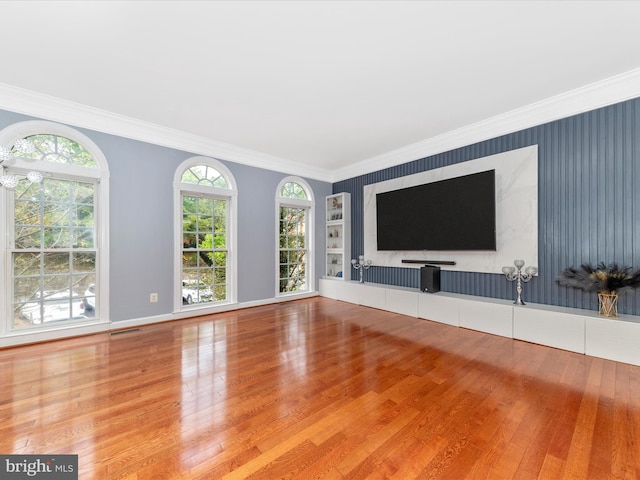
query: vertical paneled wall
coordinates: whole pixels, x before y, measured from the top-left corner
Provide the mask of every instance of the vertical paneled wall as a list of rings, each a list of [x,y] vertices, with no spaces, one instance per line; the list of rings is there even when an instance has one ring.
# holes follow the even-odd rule
[[[597,310],[597,295],[558,286],[554,281],[564,268],[584,263],[613,262],[640,270],[640,98],[628,101],[506,135],[383,170],[338,182],[333,185],[333,192],[350,192],[352,201],[352,251],[355,256],[363,252],[363,186],[370,184],[536,144],[539,152],[539,276],[526,285],[524,299],[530,302]],[[503,275],[442,271],[442,291],[508,299],[514,298],[515,284],[506,281]],[[365,273],[365,281],[418,288],[419,283],[419,269],[374,266]],[[619,312],[640,315],[640,291],[631,291],[620,295]]]

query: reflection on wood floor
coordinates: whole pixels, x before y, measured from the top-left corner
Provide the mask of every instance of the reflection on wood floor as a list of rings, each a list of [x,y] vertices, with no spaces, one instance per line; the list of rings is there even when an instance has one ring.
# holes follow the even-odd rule
[[[144,327],[137,331],[110,336],[105,334],[0,350],[0,453],[79,454],[80,479],[117,479],[322,478],[561,479],[640,478],[640,367],[632,366],[318,297]]]

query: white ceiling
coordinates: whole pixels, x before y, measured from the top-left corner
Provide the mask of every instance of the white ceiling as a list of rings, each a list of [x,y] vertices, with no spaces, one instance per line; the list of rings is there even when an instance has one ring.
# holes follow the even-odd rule
[[[294,165],[316,177],[334,180],[351,172],[379,166],[376,160],[413,145],[511,113],[548,99],[640,68],[639,1],[589,1],[457,1],[237,1],[70,1],[1,1],[0,78],[7,98],[23,89],[40,94],[41,105],[49,97],[77,103],[37,112],[24,101],[0,102],[0,107],[69,122],[62,112],[73,108],[85,116],[76,125],[107,131],[117,124],[156,126],[156,137],[184,133],[201,152],[214,150],[235,152],[262,166]],[[91,116],[104,118],[92,123]],[[397,163],[408,160],[398,155]]]

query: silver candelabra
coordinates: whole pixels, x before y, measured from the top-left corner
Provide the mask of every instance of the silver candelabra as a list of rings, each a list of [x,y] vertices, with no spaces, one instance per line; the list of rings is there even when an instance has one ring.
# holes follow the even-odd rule
[[[350,260],[352,264],[355,269],[359,270],[359,282],[364,284],[363,273],[364,269],[369,269],[373,261],[364,259],[364,255],[360,255],[358,260],[354,259]]]
[[[525,264],[524,260],[519,259],[514,261],[515,266],[503,266],[502,271],[508,281],[516,281],[516,285],[517,297],[513,304],[522,305],[526,305],[522,300],[522,282],[529,282],[533,276],[535,276],[538,272],[537,267],[529,266],[522,273],[522,268]]]

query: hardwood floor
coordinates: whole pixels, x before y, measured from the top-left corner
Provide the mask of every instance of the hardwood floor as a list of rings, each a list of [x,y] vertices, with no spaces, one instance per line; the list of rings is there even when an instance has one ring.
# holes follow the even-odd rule
[[[318,297],[310,299],[144,327],[137,331],[110,336],[105,334],[0,350],[0,454],[79,454],[79,479],[206,479],[275,478],[512,479],[640,479],[640,368]]]

